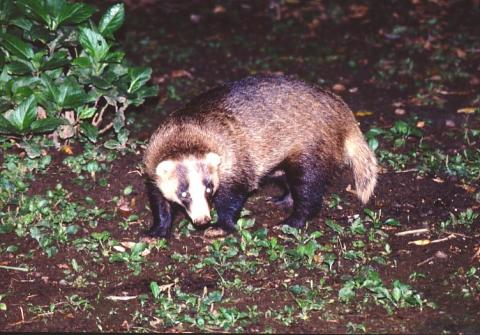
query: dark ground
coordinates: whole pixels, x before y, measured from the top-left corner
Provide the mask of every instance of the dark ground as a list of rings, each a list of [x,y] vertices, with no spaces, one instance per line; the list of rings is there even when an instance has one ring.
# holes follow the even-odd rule
[[[479,219],[442,230],[438,225],[468,208],[480,212],[478,175],[468,177],[440,168],[421,173],[419,157],[410,160],[403,166],[381,159],[382,169],[375,195],[367,207],[382,214],[382,220],[392,217],[401,223],[400,227],[382,226],[386,238],[379,244],[363,236],[365,257],[357,259],[342,258],[342,253],[359,237],[350,233],[340,237],[325,225],[326,218],[333,219],[347,229],[354,214],[364,217],[362,205],[345,189],[351,181],[348,173],[336,178],[329,187],[329,194],[337,193],[341,200],[341,208],[325,206],[320,216],[309,224],[308,233],[317,230],[324,233],[317,241],[340,259],[330,272],[321,267],[285,269],[262,253],[256,258],[258,265],[254,273],[228,268],[219,271],[213,267],[195,268],[196,257],[181,263],[171,257],[175,253],[204,257],[208,255],[211,239],[199,230],[171,237],[167,249],[152,248],[138,276],[123,263],[110,263],[107,257],[94,259],[90,253],[75,247],[72,241],[96,231],[109,231],[113,240],[139,242],[151,221],[141,176],[137,173],[143,151],[141,145],[112,162],[107,171],[96,176],[108,179],[108,187],[101,186],[87,178],[86,187],[75,182],[76,174],[63,164],[65,152],[50,150],[53,161],[46,173],[35,175],[27,195],[43,194],[58,183],[70,192],[72,201],[82,201],[88,195],[98,207],[116,214],[110,219],[101,219],[94,230],[84,223],[77,235],[61,246],[57,254],[49,259],[32,237],[20,238],[14,233],[0,234],[0,246],[18,245],[18,253],[0,253],[0,266],[28,266],[29,272],[0,270],[0,290],[8,309],[0,314],[0,331],[180,331],[199,329],[187,322],[178,324],[156,322],[160,318],[150,292],[150,283],[155,280],[160,285],[173,283],[184,292],[201,296],[204,290],[226,290],[226,306],[246,310],[247,306],[257,306],[258,316],[238,327],[211,327],[204,330],[340,333],[366,330],[375,333],[452,333],[475,334],[480,332],[480,280],[477,274],[467,275],[469,268],[480,269],[478,253]],[[127,1],[127,22],[119,37],[132,60],[154,68],[154,81],[160,85],[160,94],[145,106],[131,111],[135,118],[133,138],[144,142],[164,115],[202,91],[222,81],[237,79],[252,73],[275,72],[290,74],[335,90],[351,106],[365,132],[373,127],[390,129],[396,120],[410,120],[423,133],[422,138],[408,137],[405,147],[395,148],[389,138],[379,137],[380,149],[397,154],[423,152],[420,145],[426,143],[452,157],[466,149],[478,150],[480,138],[474,135],[466,142],[464,134],[473,129],[479,129],[480,11],[478,1],[345,1],[340,5],[333,1],[279,1],[270,9],[268,1]],[[348,303],[340,302],[338,294],[346,279],[356,275],[360,265],[374,267],[387,287],[395,280],[410,284],[428,302],[422,307],[396,308],[390,313],[365,293]],[[275,311],[299,303],[284,285],[318,283],[323,279],[325,288],[318,291],[327,305],[302,319],[294,312],[294,322],[287,322],[285,316],[275,318]],[[273,228],[286,216],[283,211],[265,200],[277,190],[269,186],[251,197],[246,207],[255,219],[254,229],[268,228],[268,237],[282,238],[282,231]],[[125,230],[119,224],[123,219],[111,197],[120,195],[129,184],[134,191],[126,196],[139,218]],[[222,282],[236,279],[258,290],[225,288]],[[78,285],[71,283],[81,275],[72,271],[71,259],[82,265],[85,283]],[[429,234],[398,237],[394,233],[428,227]],[[148,295],[147,300],[111,301],[106,296],[137,296]],[[422,245],[408,243],[417,240],[439,240],[447,237],[444,241]],[[91,307],[71,301],[72,294],[87,300]],[[477,107],[475,115],[456,112],[465,107]],[[469,160],[465,167],[474,171],[479,160]],[[371,261],[377,255],[385,255],[384,265]],[[109,7],[107,2],[95,2],[103,8]],[[76,154],[81,146],[74,146]]]

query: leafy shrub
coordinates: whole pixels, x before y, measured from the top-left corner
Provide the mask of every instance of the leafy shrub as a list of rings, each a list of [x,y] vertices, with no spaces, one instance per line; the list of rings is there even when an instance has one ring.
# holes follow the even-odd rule
[[[82,3],[71,3],[64,0],[0,0],[0,133],[21,136],[24,140],[36,133],[52,133],[55,143],[79,135],[84,136],[92,142],[96,142],[99,136],[113,128],[117,136],[117,140],[109,141],[109,147],[123,146],[128,138],[128,131],[125,127],[124,111],[130,105],[138,106],[143,103],[145,98],[156,94],[157,87],[145,85],[152,73],[150,68],[128,66],[125,59],[125,53],[118,48],[113,35],[124,22],[125,13],[123,4],[115,4],[105,12],[97,25],[90,19],[97,9]]]

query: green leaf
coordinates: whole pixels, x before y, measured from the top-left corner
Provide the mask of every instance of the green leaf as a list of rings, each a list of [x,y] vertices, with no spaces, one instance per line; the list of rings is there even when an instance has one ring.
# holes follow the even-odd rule
[[[161,291],[159,286],[157,282],[153,281],[150,284],[150,289],[154,298],[157,299],[160,295]]]
[[[131,252],[133,253],[131,254],[139,254],[145,250],[148,246],[146,243],[142,242],[137,242],[133,247]]]
[[[378,148],[379,144],[378,140],[376,138],[372,138],[368,140],[368,144],[370,148],[374,151]]]
[[[63,23],[73,23],[77,24],[82,22],[86,20],[92,16],[92,14],[96,12],[95,8],[85,4],[81,3],[76,3],[70,4],[66,3],[62,8],[58,16],[58,27]]]
[[[104,36],[109,36],[113,34],[124,22],[125,16],[124,4],[116,4],[109,8],[106,12],[102,17],[99,24],[98,29],[100,33]]]
[[[19,17],[12,20],[12,24],[22,29],[23,30],[28,32],[29,31],[32,29],[33,23],[32,21],[24,17]]]
[[[42,96],[42,99],[46,101],[52,101],[56,103],[57,109],[68,108],[77,108],[81,106],[85,103],[89,101],[88,95],[85,92],[82,86],[76,82],[74,78],[68,77],[62,82],[57,82],[53,83],[48,76],[43,76],[41,80],[46,90]]]
[[[109,46],[103,36],[99,34],[88,28],[81,28],[79,35],[79,41],[82,46],[89,55],[93,57],[97,61],[101,61],[108,54]]]
[[[30,159],[34,159],[41,156],[41,146],[37,143],[33,142],[29,142],[25,141],[21,146],[25,151],[27,155]]]
[[[128,89],[127,92],[130,93],[136,92],[138,90],[149,80],[152,72],[152,68],[142,67],[131,67],[128,72],[128,76],[130,80],[130,84]]]
[[[20,0],[16,2],[16,4],[19,8],[25,12],[34,14],[34,16],[41,19],[42,20],[50,27],[52,23],[52,19],[50,15],[49,14],[49,10],[46,6],[44,1],[34,0]]]
[[[10,20],[13,16],[15,10],[13,1],[9,0],[0,0],[0,22],[5,23],[10,21]]]
[[[0,42],[3,47],[11,54],[21,58],[27,60],[31,59],[34,55],[34,53],[31,45],[23,41],[17,37],[8,33],[0,33]]]
[[[114,51],[114,52],[107,53],[109,54],[105,57],[104,61],[110,63],[121,63],[125,56],[125,53],[122,51]]]
[[[101,77],[97,76],[92,76],[90,79],[91,83],[96,87],[105,90],[109,89],[113,86],[112,84]]]
[[[95,113],[97,109],[93,107],[90,107],[85,105],[78,108],[77,111],[79,119],[88,119],[92,117]]]
[[[29,129],[31,124],[36,118],[36,110],[37,104],[36,100],[34,96],[30,96],[30,97],[23,101],[12,113],[6,114],[5,118],[15,127],[17,131],[23,133]]]
[[[108,140],[104,143],[104,147],[108,149],[113,150],[118,148],[122,145],[116,140],[110,139],[112,140]]]
[[[31,74],[34,70],[30,63],[21,61],[12,61],[6,66],[8,73],[16,75]]]
[[[14,231],[15,227],[13,224],[9,223],[5,223],[5,224],[0,225],[0,234],[5,234],[10,233]]]
[[[13,133],[17,133],[16,128],[12,125],[8,119],[7,119],[2,115],[0,115],[0,133],[6,133],[8,134]]]
[[[67,56],[68,58],[68,53],[64,51],[59,51],[55,53],[50,57],[50,58],[41,65],[40,70],[50,70],[61,67],[68,64],[69,62]]]
[[[50,132],[56,130],[57,127],[64,124],[67,124],[66,120],[59,118],[49,117],[51,118],[39,119],[41,120],[36,120],[31,124],[30,129],[32,132],[37,133]]]
[[[83,123],[82,123],[80,127],[82,132],[91,142],[95,143],[97,142],[98,134],[98,129],[94,126],[89,123],[85,122]]]
[[[91,63],[90,58],[86,57],[76,57],[72,62],[73,65],[76,66],[83,68],[88,68],[94,65]]]

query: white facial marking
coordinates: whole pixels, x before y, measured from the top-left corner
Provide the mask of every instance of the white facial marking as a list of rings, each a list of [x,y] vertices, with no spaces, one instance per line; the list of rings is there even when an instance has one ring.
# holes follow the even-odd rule
[[[205,155],[207,164],[215,168],[219,166],[221,162],[221,159],[219,155],[213,152],[211,152]]]
[[[190,207],[186,209],[190,217],[193,222],[204,223],[206,219],[208,222],[211,218],[210,213],[210,209],[207,200],[205,196],[206,188],[202,181],[204,177],[198,167],[198,159],[193,158],[191,159],[187,159],[183,162],[187,170],[187,179],[189,183],[189,190],[191,202]]]
[[[181,203],[176,194],[178,186],[178,181],[175,175],[176,165],[177,163],[171,160],[166,160],[161,162],[157,166],[156,171],[157,177],[158,175],[157,185],[165,198],[169,200],[174,202]]]
[[[159,177],[164,178],[169,176],[175,171],[176,165],[172,160],[166,160],[159,163],[156,168],[156,173]]]

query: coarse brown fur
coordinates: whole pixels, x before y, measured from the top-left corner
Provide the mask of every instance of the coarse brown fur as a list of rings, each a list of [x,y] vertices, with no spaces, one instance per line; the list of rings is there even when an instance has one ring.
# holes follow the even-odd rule
[[[367,202],[375,187],[377,171],[376,159],[363,138],[353,114],[347,105],[336,95],[304,82],[283,76],[252,76],[236,82],[229,83],[211,90],[194,99],[183,108],[171,114],[152,136],[144,160],[147,175],[154,187],[158,179],[155,172],[158,164],[167,159],[180,159],[188,155],[199,157],[210,152],[216,153],[222,158],[218,173],[220,188],[215,197],[229,197],[243,205],[245,194],[256,189],[263,178],[278,169],[285,171],[294,202],[294,213],[286,223],[300,227],[318,211],[325,183],[336,169],[344,165],[350,165],[353,171],[358,195],[362,202]],[[232,229],[232,221],[225,224]],[[236,193],[242,193],[241,197],[232,196]],[[223,199],[217,202],[229,202]]]

